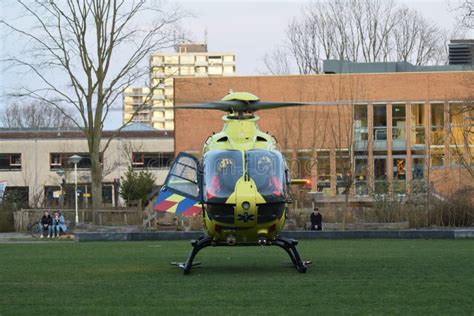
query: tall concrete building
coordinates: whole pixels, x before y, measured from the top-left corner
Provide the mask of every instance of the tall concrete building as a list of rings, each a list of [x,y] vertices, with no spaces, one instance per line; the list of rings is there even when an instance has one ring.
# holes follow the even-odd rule
[[[207,49],[207,44],[181,44],[176,47],[175,53],[154,53],[150,55],[150,87],[130,87],[124,91],[124,122],[128,121],[136,110],[138,106],[142,107],[133,120],[146,124],[160,130],[174,130],[174,113],[173,109],[174,99],[174,78],[179,77],[198,77],[231,76],[235,74],[235,55],[231,53],[210,53]]]
[[[130,121],[132,117],[132,114],[136,112],[140,108],[139,110],[133,118],[133,122],[135,122],[150,125],[151,127],[151,121],[152,113],[150,99],[150,88],[146,87],[131,87],[126,88],[123,93],[123,122],[126,123]]]

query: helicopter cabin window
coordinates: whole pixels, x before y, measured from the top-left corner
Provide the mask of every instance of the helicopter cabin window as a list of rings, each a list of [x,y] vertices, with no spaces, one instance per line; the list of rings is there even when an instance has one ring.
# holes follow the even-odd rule
[[[235,186],[237,182],[243,175],[243,164],[241,152],[236,150],[216,150],[205,153],[204,160],[204,176],[205,194],[204,199],[209,202],[214,203],[224,203],[227,199],[235,190]]]
[[[285,179],[284,180],[285,171],[284,161],[280,152],[260,149],[258,149],[247,151],[247,169],[249,177],[255,182],[258,191],[267,202],[283,202],[285,199],[285,193],[284,189]]]
[[[184,153],[180,153],[174,162],[172,166],[166,181],[165,186],[166,188],[174,190],[174,191],[197,200],[199,196],[199,191],[198,187],[199,183],[198,178],[198,163],[196,159],[192,156]]]

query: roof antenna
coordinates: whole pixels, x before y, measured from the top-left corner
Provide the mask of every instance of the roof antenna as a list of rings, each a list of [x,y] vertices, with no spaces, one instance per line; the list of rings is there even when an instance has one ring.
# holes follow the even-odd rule
[[[208,45],[207,44],[208,40],[208,33],[207,28],[205,28],[204,35],[204,44]]]

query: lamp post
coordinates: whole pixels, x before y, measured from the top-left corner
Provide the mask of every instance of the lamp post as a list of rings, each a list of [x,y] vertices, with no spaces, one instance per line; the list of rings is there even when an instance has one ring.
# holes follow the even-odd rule
[[[60,201],[60,206],[62,209],[64,202],[63,181],[63,177],[65,173],[66,172],[62,169],[58,169],[57,171],[56,169],[56,174],[61,178],[60,185],[61,192]]]
[[[69,162],[74,164],[74,168],[75,188],[75,222],[77,225],[79,221],[78,212],[78,206],[77,187],[77,165],[82,158],[83,157],[81,157],[77,155],[74,155],[69,158]]]

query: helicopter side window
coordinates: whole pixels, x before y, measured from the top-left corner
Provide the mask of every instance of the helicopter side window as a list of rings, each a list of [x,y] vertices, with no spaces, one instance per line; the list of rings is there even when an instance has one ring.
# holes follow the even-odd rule
[[[241,152],[236,150],[219,150],[208,152],[204,157],[204,172],[205,200],[209,202],[222,203],[235,191],[235,186],[237,182],[243,175],[243,165]]]
[[[259,192],[267,202],[280,202],[285,200],[285,167],[283,158],[279,152],[275,151],[258,149],[254,150],[247,151],[247,168],[249,176],[255,183]]]
[[[199,193],[198,186],[198,164],[196,159],[182,152],[177,158],[172,167],[168,176],[166,183],[166,187],[167,187],[181,193],[193,198],[198,198]]]

